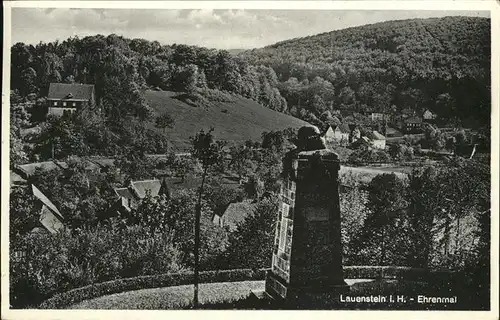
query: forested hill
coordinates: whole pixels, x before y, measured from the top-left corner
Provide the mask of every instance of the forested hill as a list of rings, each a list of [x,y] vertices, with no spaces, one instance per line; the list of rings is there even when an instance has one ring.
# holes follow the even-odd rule
[[[310,121],[327,120],[328,116],[323,113],[330,109],[377,110],[381,111],[394,106],[398,110],[409,107],[418,110],[429,108],[436,111],[439,115],[466,119],[471,117],[489,123],[490,103],[490,20],[486,18],[460,17],[439,18],[392,21],[350,28],[281,42],[264,48],[245,51],[238,56],[252,64],[270,66],[278,76],[280,94],[286,98],[290,110]]]

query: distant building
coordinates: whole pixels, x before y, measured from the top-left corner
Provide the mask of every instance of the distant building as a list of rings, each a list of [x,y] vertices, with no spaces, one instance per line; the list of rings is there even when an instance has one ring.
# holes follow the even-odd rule
[[[56,206],[35,186],[31,184],[31,191],[36,200],[35,206],[40,215],[39,221],[43,229],[53,234],[58,232],[64,229],[64,225],[63,223],[64,219],[62,215]]]
[[[401,113],[402,119],[406,119],[412,117],[416,115],[416,113],[413,109],[409,108],[406,108],[401,111]]]
[[[222,215],[222,216],[215,214],[213,218],[213,223],[221,227],[227,227],[231,230],[235,230],[239,224],[243,222],[247,216],[251,215],[255,211],[256,205],[250,200],[245,200],[241,202],[233,203],[229,204],[227,208]]]
[[[374,121],[382,121],[391,119],[389,114],[374,112],[372,112],[371,115],[371,120]]]
[[[373,148],[378,149],[384,150],[386,146],[386,139],[383,135],[376,131],[372,131],[368,137],[370,140]]]
[[[156,179],[152,179],[154,180],[131,181],[127,187],[117,188],[113,189],[118,197],[118,209],[124,209],[128,212],[138,207],[139,203],[149,192],[152,197],[157,196],[161,194],[168,194],[168,189],[166,185],[165,180],[161,181]]]
[[[415,116],[405,120],[404,123],[404,127],[406,132],[409,133],[421,133],[422,131],[422,119],[418,117]]]
[[[435,114],[431,111],[427,109],[423,114],[422,117],[424,120],[432,120],[436,119],[437,115]]]
[[[397,137],[402,137],[403,135],[400,131],[396,129],[391,127],[387,127],[386,130],[386,137],[390,138]]]
[[[48,114],[59,116],[62,116],[63,114],[76,112],[77,110],[81,110],[88,107],[93,108],[95,105],[95,92],[94,85],[82,84],[51,83],[49,87],[49,92],[47,97],[48,109]]]
[[[327,130],[324,135],[324,138],[327,143],[330,143],[337,142],[344,145],[348,143],[349,141],[349,136],[350,130],[348,125],[346,124],[342,124],[338,126],[329,126]]]

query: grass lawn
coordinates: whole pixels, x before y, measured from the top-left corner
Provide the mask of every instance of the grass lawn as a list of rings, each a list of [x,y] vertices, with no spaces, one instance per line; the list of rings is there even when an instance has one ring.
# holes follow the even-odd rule
[[[190,305],[193,297],[193,285],[178,286],[130,291],[109,295],[83,301],[70,307],[72,309],[136,309],[147,310],[184,309]],[[240,282],[233,282],[200,284],[200,290],[199,295],[200,303],[204,305],[215,305],[222,302],[228,304],[247,298],[252,290],[264,290],[265,285],[265,281],[242,281]],[[414,282],[403,283],[393,280],[388,280],[378,281],[370,279],[346,279],[347,284],[351,286],[350,294],[364,294],[368,293],[387,294],[397,292],[404,292],[409,293],[412,291],[422,289],[422,284]]]
[[[186,307],[191,303],[193,296],[193,285],[184,285],[181,286],[147,289],[126,292],[104,296],[89,300],[83,301],[70,307],[72,309],[140,309],[144,310],[181,309]],[[264,290],[265,281],[243,281],[241,282],[212,283],[200,284],[199,300],[203,304],[208,304],[223,301],[229,302],[247,297],[251,290]]]

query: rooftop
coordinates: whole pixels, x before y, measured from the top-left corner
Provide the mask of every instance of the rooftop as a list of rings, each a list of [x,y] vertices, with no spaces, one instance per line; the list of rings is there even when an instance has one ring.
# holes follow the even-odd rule
[[[59,210],[57,208],[35,185],[32,185],[32,191],[34,196],[38,199],[46,206],[55,213],[61,218],[63,219],[63,217]]]
[[[253,213],[255,209],[255,204],[249,200],[245,200],[241,202],[233,203],[229,204],[227,208],[223,214],[223,218],[226,226],[227,225],[234,228],[240,223],[244,221],[246,217]]]
[[[82,100],[90,100],[94,91],[94,85],[82,84],[75,84],[55,83],[51,83],[49,87],[48,99],[59,99]]]

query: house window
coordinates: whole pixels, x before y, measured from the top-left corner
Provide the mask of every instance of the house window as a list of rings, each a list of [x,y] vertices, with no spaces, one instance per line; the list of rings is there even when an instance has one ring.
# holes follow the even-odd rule
[[[76,107],[76,102],[74,102],[72,103],[73,107]]]
[[[53,104],[55,106],[57,106],[57,101],[54,101]]]
[[[66,106],[68,104],[65,102],[63,102],[63,106]]]

